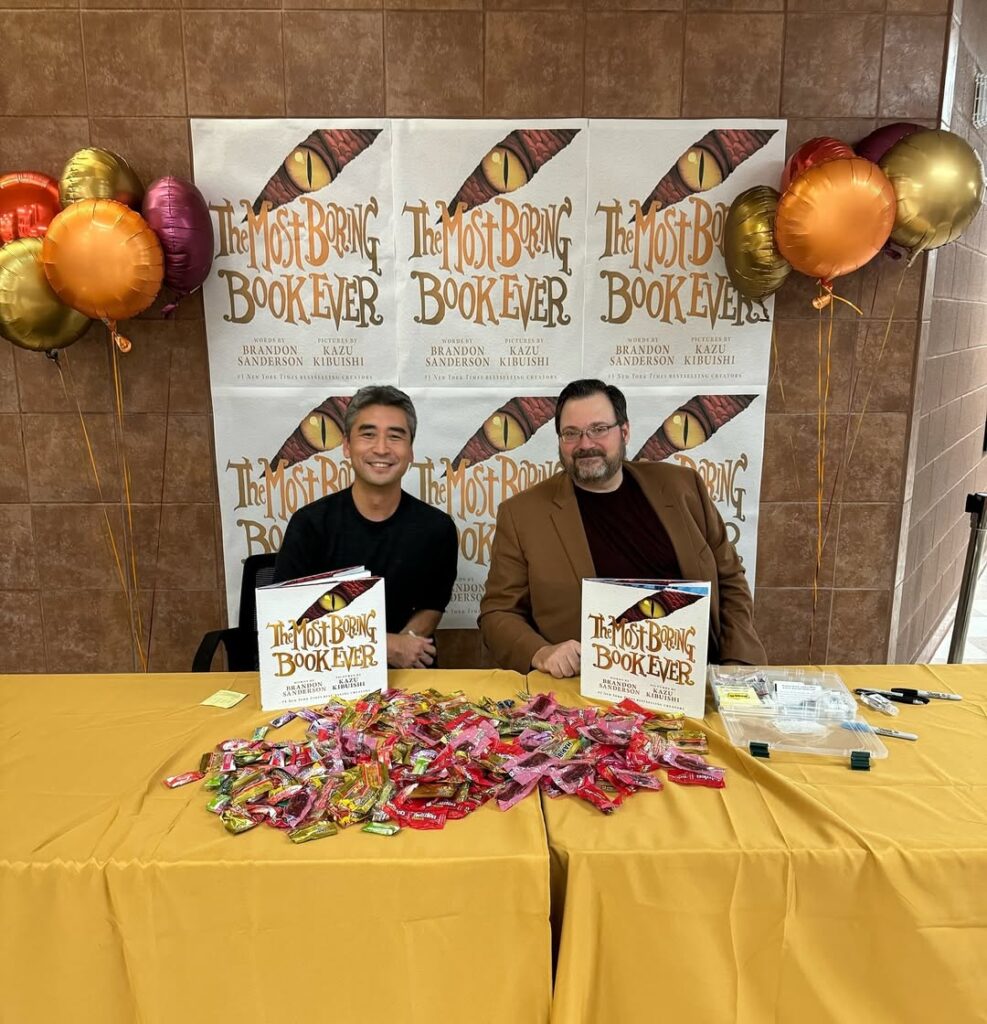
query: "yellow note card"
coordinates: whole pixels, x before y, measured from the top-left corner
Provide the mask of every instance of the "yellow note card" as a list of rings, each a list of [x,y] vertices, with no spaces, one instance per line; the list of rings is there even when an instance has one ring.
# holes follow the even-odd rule
[[[229,690],[219,690],[201,702],[201,706],[209,706],[223,708],[231,708],[247,697],[247,694]]]
[[[726,684],[719,684],[717,688],[720,708],[726,710],[731,708],[754,707],[762,707],[761,702],[754,688],[748,685]]]

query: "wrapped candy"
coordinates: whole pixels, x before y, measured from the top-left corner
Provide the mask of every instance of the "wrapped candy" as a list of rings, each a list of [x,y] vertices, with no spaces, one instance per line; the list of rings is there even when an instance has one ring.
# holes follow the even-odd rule
[[[606,814],[614,813],[626,798],[642,790],[661,791],[660,769],[677,785],[723,787],[724,771],[703,761],[706,739],[699,730],[684,729],[682,715],[652,711],[626,699],[612,707],[565,707],[551,694],[519,695],[517,700],[468,700],[463,693],[389,691],[369,694],[349,704],[336,699],[323,707],[287,712],[253,730],[251,739],[227,738],[200,759],[200,769],[164,779],[170,789],[200,780],[211,795],[206,809],[219,816],[226,830],[236,835],[264,823],[286,832],[291,843],[301,843],[336,834],[339,829],[357,825],[372,835],[393,836],[406,829],[441,830],[448,822],[468,816],[489,801],[506,811],[537,790],[552,798],[575,796]],[[306,735],[298,740],[269,740],[270,731],[297,719],[307,723]]]

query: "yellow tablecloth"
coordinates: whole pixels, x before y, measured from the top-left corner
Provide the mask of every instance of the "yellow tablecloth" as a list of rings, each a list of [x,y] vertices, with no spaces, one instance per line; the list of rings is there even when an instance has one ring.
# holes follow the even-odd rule
[[[161,778],[196,767],[200,753],[273,717],[258,710],[256,675],[0,677],[0,1020],[14,1024],[192,1024],[202,1021],[423,1022],[447,1021],[546,1022],[551,996],[548,854],[538,800],[529,799],[505,814],[490,805],[439,832],[404,831],[392,839],[351,831],[297,847],[274,829],[260,828],[233,838],[204,807],[208,795],[197,784],[169,792]],[[503,699],[524,688],[524,678],[507,672],[392,673],[392,685],[428,686]],[[250,697],[231,711],[196,704],[219,687],[246,691]]]
[[[868,721],[919,733],[918,742],[885,739],[890,755],[865,773],[809,756],[777,755],[761,762],[729,745],[717,713],[707,713],[712,762],[727,767],[727,787],[720,791],[667,785],[662,793],[637,793],[609,818],[579,800],[543,800],[553,867],[553,917],[559,945],[552,1024],[631,1024],[679,1019],[711,1024],[730,1022],[820,1024],[900,1024],[935,1021],[987,1021],[987,672],[978,666],[836,667],[848,686],[909,686],[962,693],[964,701],[902,707],[895,720],[864,709]],[[534,673],[527,678],[531,692],[553,690],[569,703],[581,703],[577,681],[559,682]]]

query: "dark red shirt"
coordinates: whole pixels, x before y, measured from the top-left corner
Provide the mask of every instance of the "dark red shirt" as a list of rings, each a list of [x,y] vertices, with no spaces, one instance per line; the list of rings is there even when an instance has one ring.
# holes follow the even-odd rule
[[[654,509],[648,501],[636,480],[625,469],[620,487],[611,492],[594,492],[575,486],[576,495],[595,570],[597,577],[639,579],[680,579],[680,569],[672,544]]]

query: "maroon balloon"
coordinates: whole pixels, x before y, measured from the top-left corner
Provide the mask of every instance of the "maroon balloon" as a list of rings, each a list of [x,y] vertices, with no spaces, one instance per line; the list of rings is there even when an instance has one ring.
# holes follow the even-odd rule
[[[908,122],[896,122],[879,128],[861,140],[853,147],[857,155],[876,163],[900,140],[922,129],[920,125]]]
[[[204,197],[192,183],[170,175],[154,181],[146,191],[142,207],[142,215],[157,235],[165,254],[164,284],[183,297],[200,287],[208,274],[213,258],[214,237],[211,217]]]

